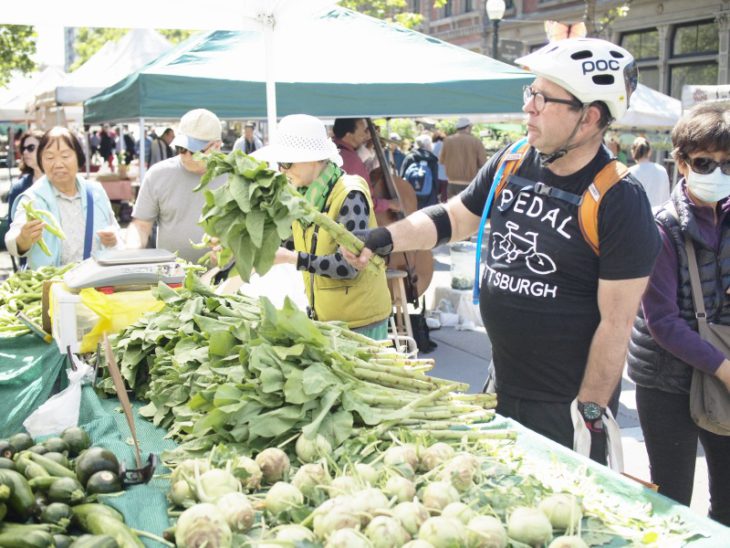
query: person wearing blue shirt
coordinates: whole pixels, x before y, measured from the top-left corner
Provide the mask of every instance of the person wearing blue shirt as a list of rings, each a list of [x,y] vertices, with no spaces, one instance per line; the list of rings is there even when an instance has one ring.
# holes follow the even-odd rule
[[[106,193],[99,183],[85,180],[78,175],[78,171],[85,161],[83,150],[78,138],[66,128],[56,126],[44,134],[40,140],[37,151],[38,164],[44,175],[16,199],[14,218],[9,230],[5,237],[5,243],[11,255],[27,258],[29,268],[34,269],[48,265],[58,266],[79,261],[106,248],[116,247],[119,240],[117,235],[119,228]],[[36,209],[49,211],[57,221],[66,236],[63,240],[45,229],[47,222],[29,219],[23,206],[24,202],[30,202]],[[47,251],[37,244],[42,238],[47,246]]]

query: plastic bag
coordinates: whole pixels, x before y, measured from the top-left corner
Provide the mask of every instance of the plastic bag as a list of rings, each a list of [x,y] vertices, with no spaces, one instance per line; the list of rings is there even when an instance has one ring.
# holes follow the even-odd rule
[[[95,352],[98,343],[104,333],[116,333],[135,322],[144,314],[152,311],[156,312],[164,308],[164,303],[156,299],[151,290],[133,291],[125,291],[109,294],[102,293],[92,288],[81,289],[79,293],[82,303],[99,316],[99,320],[92,330],[84,335],[80,346],[79,353]]]
[[[624,467],[623,462],[623,453],[620,429],[610,409],[606,408],[605,413],[602,419],[607,439],[607,461],[609,468],[619,473],[623,472]],[[578,410],[577,403],[577,398],[571,404],[571,416],[574,426],[574,451],[584,456],[589,457],[591,448],[591,434],[587,427],[583,418]]]
[[[73,356],[77,370],[68,369],[67,374],[69,381],[68,387],[45,402],[24,421],[23,425],[29,434],[34,438],[40,436],[59,434],[68,427],[77,426],[80,408],[82,383],[86,380],[91,380],[93,373],[93,369]]]

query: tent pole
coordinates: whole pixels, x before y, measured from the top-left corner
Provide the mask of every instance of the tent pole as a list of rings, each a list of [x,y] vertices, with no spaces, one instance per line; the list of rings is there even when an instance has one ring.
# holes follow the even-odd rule
[[[85,156],[86,178],[89,179],[90,177],[90,145],[89,147],[90,139],[90,125],[87,130],[85,125],[84,133],[85,139],[84,144]]]
[[[144,178],[146,171],[146,164],[145,160],[146,156],[145,128],[144,126],[145,122],[143,117],[139,117],[139,131],[140,139],[139,152],[139,156],[138,160],[139,166],[138,173],[139,171],[139,182],[141,186],[141,184]]]
[[[265,56],[266,86],[266,98],[268,131],[269,143],[271,143],[276,130],[277,115],[276,92],[275,88],[274,57],[273,50],[274,42],[273,38],[274,26],[274,20],[264,22],[263,28]]]

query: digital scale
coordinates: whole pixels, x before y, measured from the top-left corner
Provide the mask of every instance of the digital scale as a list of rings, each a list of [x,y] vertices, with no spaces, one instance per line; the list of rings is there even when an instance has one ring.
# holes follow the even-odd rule
[[[65,274],[64,281],[68,288],[75,291],[90,287],[94,288],[109,287],[114,288],[128,286],[147,286],[156,285],[161,281],[169,285],[180,283],[184,280],[185,271],[182,265],[176,261],[176,256],[167,250],[159,249],[140,249],[138,250],[109,250],[97,257],[85,260]]]
[[[152,290],[160,281],[173,287],[181,284],[185,277],[185,270],[173,253],[162,249],[143,249],[139,250],[109,250],[94,258],[87,259],[66,273],[63,278],[63,283],[54,283],[50,288],[49,298],[52,312],[51,325],[51,333],[62,353],[70,352],[77,353],[82,352],[82,342],[85,336],[93,330],[101,318],[82,302],[82,290],[94,289],[104,294],[126,293],[122,307],[134,307],[135,303],[155,301]],[[126,315],[120,312],[109,333],[115,332],[126,327]]]

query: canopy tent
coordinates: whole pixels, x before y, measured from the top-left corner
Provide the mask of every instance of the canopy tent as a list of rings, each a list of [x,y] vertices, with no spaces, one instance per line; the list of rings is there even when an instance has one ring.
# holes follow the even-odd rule
[[[108,42],[85,63],[75,71],[71,73],[58,85],[47,87],[44,93],[37,98],[36,103],[50,102],[63,105],[81,103],[127,75],[139,69],[171,48],[171,44],[161,35],[153,29],[133,29],[117,42]]]
[[[305,112],[319,117],[449,115],[491,112],[511,112],[521,107],[521,87],[532,79],[529,74],[517,68],[405,28],[398,27],[344,8],[337,7],[291,25],[271,44],[277,100],[278,115]],[[215,31],[196,36],[85,103],[85,121],[89,123],[138,119],[176,119],[191,108],[206,107],[224,119],[265,118],[267,114],[265,87],[267,67],[263,31]],[[359,44],[356,52],[351,44]]]
[[[680,101],[650,88],[642,84],[638,84],[637,88],[630,98],[630,106],[626,114],[612,125],[613,128],[622,129],[635,128],[649,130],[667,131],[672,129],[679,119],[681,115],[682,106]]]
[[[26,105],[32,101],[39,92],[57,85],[63,80],[65,74],[59,67],[49,66],[45,70],[28,75],[15,76],[4,90],[0,90],[0,121],[19,122],[24,121],[31,116],[26,112]]]

